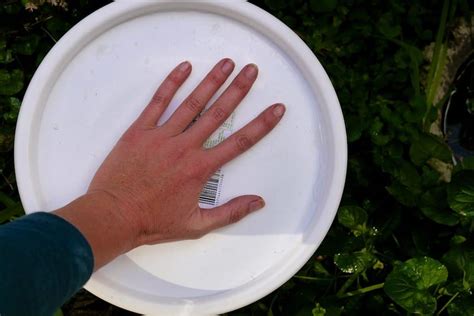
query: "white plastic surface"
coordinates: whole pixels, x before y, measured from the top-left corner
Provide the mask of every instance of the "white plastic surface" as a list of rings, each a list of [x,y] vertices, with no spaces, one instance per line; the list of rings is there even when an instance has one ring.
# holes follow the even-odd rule
[[[111,303],[136,312],[157,315],[204,315],[226,312],[246,305],[271,292],[291,277],[311,256],[323,239],[335,215],[343,189],[347,159],[345,129],[338,101],[329,79],[314,55],[294,33],[272,16],[251,4],[243,2],[133,2],[123,1],[106,6],[85,19],[64,36],[47,56],[31,81],[20,112],[15,143],[15,159],[18,183],[23,204],[27,213],[58,208],[84,193],[95,171],[123,132],[141,111],[158,85],[173,66],[187,59],[193,64],[193,72],[164,115],[164,121],[216,61],[224,57],[231,57],[239,68],[252,61],[259,66],[259,79],[235,113],[232,129],[237,130],[271,103],[284,102],[288,110],[279,126],[255,147],[222,168],[223,178],[220,203],[242,194],[259,194],[265,198],[267,207],[234,225],[214,232],[201,239],[138,248],[114,261],[94,274],[85,288]]]

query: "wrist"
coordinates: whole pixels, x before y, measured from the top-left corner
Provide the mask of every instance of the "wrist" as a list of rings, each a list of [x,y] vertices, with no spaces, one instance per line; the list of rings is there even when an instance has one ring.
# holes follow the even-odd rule
[[[114,259],[118,256],[127,252],[137,246],[137,237],[139,229],[134,221],[126,216],[125,212],[120,206],[113,195],[104,191],[89,192],[73,201],[67,205],[53,212],[68,221],[78,229],[88,241],[94,255],[94,270],[96,270]]]

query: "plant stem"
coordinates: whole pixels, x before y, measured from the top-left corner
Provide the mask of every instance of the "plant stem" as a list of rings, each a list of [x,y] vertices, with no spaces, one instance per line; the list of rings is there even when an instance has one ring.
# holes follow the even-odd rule
[[[447,50],[447,44],[445,40],[446,27],[448,16],[448,12],[450,8],[450,0],[444,0],[439,27],[437,33],[433,54],[433,56],[428,75],[426,87],[426,111],[423,120],[423,129],[428,130],[429,126],[426,121],[438,90],[444,68],[446,62]]]
[[[363,288],[359,289],[354,291],[348,292],[343,295],[339,296],[339,298],[343,298],[350,297],[357,295],[363,294],[369,292],[383,288],[384,284],[385,283],[378,283],[380,284],[376,284]]]
[[[394,234],[391,235],[394,241],[398,248],[401,248],[400,244],[398,240]]]
[[[355,274],[353,274],[343,285],[336,294],[337,297],[340,297],[344,295],[346,290],[352,285],[354,281],[358,278],[359,274],[357,273]]]
[[[267,315],[273,315],[273,313],[272,309],[274,304],[278,297],[278,294],[276,294],[273,298],[270,304],[269,310],[268,308],[269,314]]]
[[[437,313],[436,316],[439,316],[448,306],[459,294],[459,292],[458,292],[454,294],[446,303]]]
[[[428,88],[427,95],[427,105],[432,106],[437,93],[444,69],[446,62],[447,48],[447,44],[443,43],[440,47],[438,55],[436,60],[433,60],[435,70],[434,71],[433,78],[431,84]]]
[[[293,278],[305,280],[318,281],[326,281],[334,279],[332,278],[322,278],[314,277],[304,276],[296,275],[294,276],[293,277]]]
[[[1,174],[5,181],[9,186],[12,191],[14,190],[14,188],[12,184],[10,183],[8,179],[3,172],[3,170],[0,170],[0,174]],[[18,58],[15,59],[20,63],[20,64],[23,68],[23,66]]]
[[[44,27],[42,26],[41,28],[51,39],[54,43],[57,43],[57,39],[55,39],[51,33]]]
[[[441,46],[443,43],[444,36],[446,23],[448,14],[449,6],[449,0],[444,0],[440,21],[437,33],[436,38],[433,54],[432,63],[429,70],[427,81],[427,87],[428,93],[431,88],[435,73],[437,69],[437,61],[439,57]]]

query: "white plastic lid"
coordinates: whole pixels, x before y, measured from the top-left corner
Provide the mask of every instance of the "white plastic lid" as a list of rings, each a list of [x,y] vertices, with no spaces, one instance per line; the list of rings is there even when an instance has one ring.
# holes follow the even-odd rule
[[[114,144],[147,103],[158,85],[172,68],[183,60],[189,60],[193,65],[193,73],[175,98],[162,119],[167,118],[177,106],[218,60],[225,57],[233,58],[238,69],[248,63],[256,63],[259,67],[259,78],[251,91],[219,133],[225,137],[237,130],[272,103],[281,102],[287,106],[287,112],[277,128],[256,146],[221,169],[219,189],[209,193],[218,205],[241,194],[257,194],[265,197],[266,207],[233,225],[216,231],[198,240],[176,242],[138,248],[120,257],[94,274],[85,288],[110,303],[139,313],[167,315],[206,315],[227,312],[244,306],[266,295],[287,281],[310,258],[325,236],[335,216],[344,185],[347,157],[345,129],[340,107],[332,85],[317,59],[301,39],[277,19],[254,5],[244,2],[179,2],[121,1],[102,8],[79,23],[60,40],[44,60],[30,83],[22,105],[16,132],[15,157],[17,179],[22,200],[27,213],[52,210],[62,206],[84,193],[94,173]]]

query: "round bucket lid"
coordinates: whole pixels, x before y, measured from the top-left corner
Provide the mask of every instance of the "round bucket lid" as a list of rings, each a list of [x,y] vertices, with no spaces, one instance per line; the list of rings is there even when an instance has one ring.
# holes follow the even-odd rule
[[[347,157],[345,128],[338,100],[330,81],[317,59],[300,38],[277,19],[252,4],[232,1],[192,2],[123,1],[107,5],[80,22],[59,41],[46,57],[33,77],[23,101],[17,127],[15,149],[15,165],[21,198],[27,213],[53,210],[84,194],[95,172],[116,141],[146,105],[158,85],[175,65],[187,59],[193,64],[193,73],[176,96],[162,119],[166,120],[177,106],[218,60],[225,57],[233,58],[237,69],[251,62],[259,66],[259,77],[253,88],[232,116],[211,138],[211,143],[227,136],[240,128],[271,103],[282,102],[288,107],[285,116],[275,130],[249,151],[221,168],[214,178],[219,184],[204,192],[201,201],[206,206],[219,205],[240,194],[258,194],[266,199],[266,207],[235,224],[213,232],[198,240],[175,242],[138,248],[118,258],[94,274],[84,288],[110,303],[139,313],[169,315],[205,315],[227,312],[244,306],[266,295],[281,285],[302,267],[320,244],[334,219],[344,186]]]

